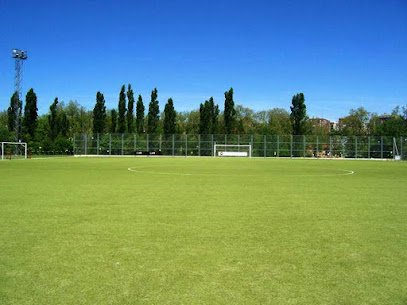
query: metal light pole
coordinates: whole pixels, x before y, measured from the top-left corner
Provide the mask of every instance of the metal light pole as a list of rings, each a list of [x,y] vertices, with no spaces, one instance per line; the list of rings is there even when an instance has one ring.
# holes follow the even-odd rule
[[[28,52],[17,49],[13,49],[12,52],[12,56],[15,60],[15,92],[17,95],[17,99],[14,99],[14,106],[13,104],[14,109],[15,125],[16,141],[20,140],[19,139],[20,124],[19,120],[20,112],[20,108],[22,104],[21,88],[22,78],[22,68],[24,60],[28,59],[27,53]]]

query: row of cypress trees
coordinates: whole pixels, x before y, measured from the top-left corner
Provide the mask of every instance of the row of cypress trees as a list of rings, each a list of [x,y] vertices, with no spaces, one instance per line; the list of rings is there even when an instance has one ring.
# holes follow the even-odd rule
[[[156,88],[152,89],[147,118],[147,122],[145,122],[145,108],[141,94],[139,95],[136,105],[136,114],[134,117],[134,105],[135,101],[134,97],[134,93],[130,84],[129,84],[126,91],[125,85],[122,86],[119,95],[118,110],[114,109],[110,110],[110,117],[111,121],[110,130],[106,130],[106,123],[107,113],[104,96],[101,92],[97,92],[95,106],[93,110],[93,133],[102,133],[107,131],[121,133],[142,133],[146,132],[151,133],[155,133],[158,127],[160,118],[160,114],[158,96],[158,92]],[[176,127],[176,113],[172,98],[169,98],[165,106],[163,116],[164,114],[163,127],[164,133],[170,134],[175,133]]]
[[[291,102],[290,112],[280,108],[255,112],[251,109],[234,103],[232,88],[225,92],[224,109],[221,113],[219,106],[212,97],[200,104],[199,109],[186,112],[175,112],[173,99],[169,98],[166,103],[163,112],[160,112],[157,88],[152,90],[149,104],[145,108],[141,94],[136,98],[131,85],[122,85],[119,95],[119,103],[115,109],[107,110],[104,95],[100,92],[96,92],[96,100],[93,110],[89,110],[72,100],[66,104],[55,98],[49,108],[49,113],[39,115],[37,107],[37,96],[32,88],[26,93],[24,105],[15,92],[10,99],[10,107],[5,111],[0,111],[0,138],[3,142],[16,140],[15,127],[19,125],[18,134],[20,139],[30,143],[30,147],[40,147],[50,150],[64,150],[72,145],[72,140],[75,134],[90,133],[148,133],[173,134],[177,133],[202,134],[272,134],[285,135],[289,134],[298,135],[336,135],[349,136],[378,135],[396,136],[407,135],[407,107],[396,107],[390,115],[380,115],[369,112],[362,107],[351,110],[348,116],[341,118],[336,129],[331,129],[321,125],[319,119],[307,118],[304,94],[300,93],[293,96]]]
[[[139,94],[135,103],[134,92],[131,85],[121,87],[117,109],[111,109],[108,115],[105,100],[103,93],[97,91],[95,105],[92,112],[92,129],[93,133],[115,132],[120,133],[155,133],[159,131],[165,134],[174,134],[177,130],[177,112],[175,111],[173,98],[169,98],[166,103],[162,114],[160,114],[157,88],[152,89],[147,115],[145,118],[145,108],[142,96]],[[212,97],[199,105],[199,134],[212,134],[220,132],[230,134],[238,132],[237,125],[236,111],[233,96],[233,88],[230,88],[225,94],[224,110],[221,117],[220,109]],[[34,138],[37,125],[38,112],[37,103],[37,97],[33,89],[29,89],[25,99],[24,114],[22,114],[22,104],[17,94],[13,93],[8,110],[8,131],[15,131],[16,119],[20,120],[21,126],[18,132],[23,140],[29,140]],[[49,114],[47,115],[48,131],[49,138],[52,142],[59,136],[66,137],[70,128],[66,112],[62,110],[58,98],[55,98],[49,109]],[[306,109],[304,101],[304,96],[301,92],[293,97],[291,118],[293,123],[293,134],[299,134],[303,133],[302,126],[306,118]],[[20,109],[13,109],[17,104]]]
[[[160,116],[158,96],[158,92],[155,87],[151,93],[151,97],[148,109],[147,120],[145,120],[144,115],[145,109],[142,97],[139,94],[136,106],[136,115],[134,118],[134,93],[130,84],[129,84],[126,91],[125,85],[122,86],[119,95],[118,110],[112,109],[110,114],[111,124],[110,132],[126,133],[134,133],[132,132],[142,133],[146,132],[152,134],[157,132]],[[211,98],[200,104],[199,112],[200,114],[200,121],[199,130],[201,134],[206,134],[215,133],[218,129],[219,106],[215,104],[213,97],[209,97]],[[101,92],[97,92],[96,97],[96,103],[93,112],[93,133],[102,133],[106,131],[106,119],[107,115],[104,96]],[[225,92],[225,106],[224,115],[225,133],[229,134],[233,133],[236,114],[234,107],[233,92],[232,88]],[[164,107],[163,118],[163,134],[174,134],[176,131],[176,118],[177,114],[174,107],[174,101],[170,97]]]

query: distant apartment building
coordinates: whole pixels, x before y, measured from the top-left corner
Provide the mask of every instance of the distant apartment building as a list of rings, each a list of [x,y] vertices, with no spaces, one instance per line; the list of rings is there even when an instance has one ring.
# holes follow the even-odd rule
[[[381,115],[378,117],[380,123],[382,123],[382,124],[387,121],[391,119],[391,115],[385,114]]]
[[[320,133],[324,134],[328,134],[332,129],[332,124],[336,124],[324,118],[311,118],[310,120],[312,127],[316,132],[317,129]]]

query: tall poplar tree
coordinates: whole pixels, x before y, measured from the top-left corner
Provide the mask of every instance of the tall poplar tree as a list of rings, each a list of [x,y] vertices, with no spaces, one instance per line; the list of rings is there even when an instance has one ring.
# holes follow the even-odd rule
[[[125,133],[126,131],[126,102],[125,85],[123,85],[120,92],[119,96],[118,109],[118,122],[117,131],[120,133]]]
[[[50,114],[48,115],[49,131],[50,139],[54,141],[57,136],[59,131],[58,120],[58,104],[59,102],[57,97],[56,97],[50,107]]]
[[[149,104],[149,109],[147,119],[147,132],[152,134],[156,132],[158,127],[159,117],[159,103],[157,99],[158,95],[157,93],[157,89],[156,88],[152,91],[151,96],[151,100]]]
[[[175,133],[176,127],[176,111],[175,111],[172,98],[169,98],[164,110],[164,119],[163,126],[164,134],[168,135],[173,134]]]
[[[209,106],[211,114],[211,126],[210,133],[212,134],[216,134],[218,131],[218,124],[219,106],[217,105],[215,105],[213,97],[212,96],[209,100]]]
[[[210,99],[205,101],[203,104],[201,102],[199,111],[200,115],[199,132],[201,134],[213,134],[217,133],[218,127],[218,119],[219,109],[218,105],[215,105],[213,98],[212,96]]]
[[[136,106],[136,131],[139,135],[140,134],[144,132],[144,117],[145,109],[141,95],[139,95],[138,98]]]
[[[63,107],[59,107],[57,123],[58,129],[58,134],[65,138],[67,137],[69,130],[69,121],[66,113],[64,108]]]
[[[127,111],[127,130],[129,133],[133,133],[134,131],[134,113],[133,115],[134,109],[134,94],[130,84],[128,84],[127,95],[128,104]]]
[[[225,92],[225,99],[224,116],[225,132],[226,134],[230,134],[233,132],[235,125],[236,116],[236,112],[234,108],[233,92],[233,88],[230,88],[230,90]]]
[[[16,130],[16,124],[17,124],[16,120],[18,119],[17,115],[22,112],[21,111],[21,103],[17,92],[14,92],[10,99],[10,105],[7,111],[8,115],[8,130],[11,132]]]
[[[23,128],[23,132],[27,134],[32,138],[34,137],[37,123],[38,112],[37,103],[37,97],[33,89],[32,88],[27,92],[26,97],[26,101],[24,109]]]
[[[292,99],[292,106],[290,106],[291,112],[290,116],[292,127],[293,135],[302,135],[305,133],[306,129],[306,122],[307,118],[305,100],[303,92],[298,94],[294,95]]]
[[[199,115],[199,134],[209,134],[210,132],[211,119],[210,115],[210,111],[208,107],[208,101],[204,101],[206,102],[200,104]]]
[[[111,112],[111,122],[110,131],[111,133],[115,133],[117,130],[117,126],[118,116],[117,111],[116,109],[112,109]]]
[[[96,102],[95,106],[93,110],[93,133],[103,133],[105,128],[106,120],[106,111],[104,95],[100,92],[98,91],[96,95]]]

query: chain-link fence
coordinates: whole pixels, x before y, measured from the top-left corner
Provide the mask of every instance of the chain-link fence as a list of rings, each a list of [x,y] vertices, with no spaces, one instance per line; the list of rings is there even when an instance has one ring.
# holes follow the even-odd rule
[[[340,136],[326,136],[258,135],[183,135],[176,134],[172,135],[142,134],[98,134],[94,135],[82,134],[74,137],[73,149],[75,155],[149,155],[156,154],[174,156],[213,156],[214,144],[252,145],[252,157],[299,157],[332,158],[367,158],[392,159],[400,155],[402,159],[407,159],[407,137],[373,136],[354,136],[350,137]]]

